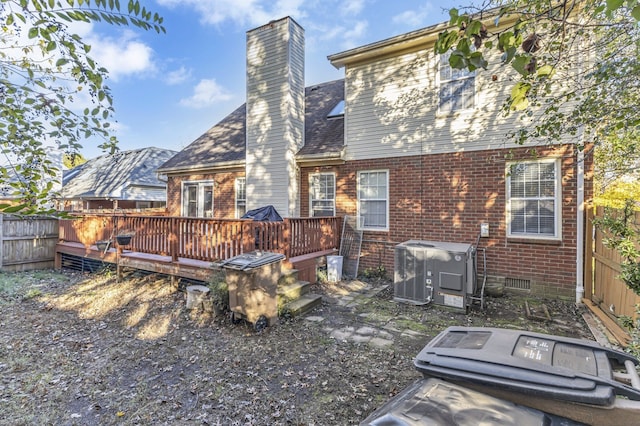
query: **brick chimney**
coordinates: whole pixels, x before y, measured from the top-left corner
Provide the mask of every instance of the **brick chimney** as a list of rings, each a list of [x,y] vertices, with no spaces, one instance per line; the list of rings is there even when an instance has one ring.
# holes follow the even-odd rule
[[[304,31],[291,17],[285,17],[247,32],[247,68],[246,139],[246,176],[247,210],[272,204],[283,217],[299,216],[299,180],[294,156],[304,143]]]

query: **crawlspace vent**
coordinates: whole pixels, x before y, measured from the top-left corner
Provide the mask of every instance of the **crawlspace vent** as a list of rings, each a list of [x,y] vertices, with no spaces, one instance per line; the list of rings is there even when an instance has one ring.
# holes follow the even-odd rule
[[[108,270],[114,271],[116,265],[109,263],[63,253],[61,256],[61,265],[62,269],[69,269],[75,271],[89,273],[96,273]]]
[[[531,281],[526,279],[508,278],[509,277],[505,278],[505,287],[508,288],[517,289],[530,290],[531,288]]]

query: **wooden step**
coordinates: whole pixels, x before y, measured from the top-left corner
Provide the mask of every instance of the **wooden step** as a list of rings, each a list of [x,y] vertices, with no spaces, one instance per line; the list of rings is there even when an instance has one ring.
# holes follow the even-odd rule
[[[298,281],[298,270],[294,269],[284,269],[283,267],[280,278],[278,280],[278,285],[279,287],[284,285],[291,284],[292,284]]]
[[[283,310],[293,317],[299,316],[304,314],[310,311],[317,306],[321,304],[322,300],[322,296],[317,294],[308,293],[303,295],[298,299],[288,303],[285,305]]]
[[[278,306],[282,306],[289,302],[297,299],[309,292],[310,283],[306,281],[295,281],[294,283],[290,283],[282,285],[278,285],[277,292],[277,302]]]

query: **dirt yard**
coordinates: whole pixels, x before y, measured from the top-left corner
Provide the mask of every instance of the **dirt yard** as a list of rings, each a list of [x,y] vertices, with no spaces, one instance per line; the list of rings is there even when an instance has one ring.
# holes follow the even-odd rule
[[[421,375],[413,368],[413,358],[430,339],[449,325],[506,327],[587,338],[592,337],[575,304],[508,296],[488,299],[486,310],[473,309],[467,314],[433,306],[421,307],[394,303],[391,287],[354,305],[344,305],[339,298],[348,294],[344,285],[318,286],[313,291],[324,293],[324,303],[305,317],[285,320],[257,335],[248,324],[233,325],[228,316],[211,317],[208,313],[185,310],[185,293],[172,287],[166,276],[130,274],[124,282],[117,283],[113,275],[83,275],[78,273],[45,271],[0,276],[0,425],[148,425],[152,424],[251,425],[355,425]],[[382,330],[394,344],[385,346],[336,337],[336,330]],[[526,318],[525,300],[535,318]],[[552,320],[545,320],[542,302],[546,306]],[[375,287],[389,284],[383,280],[371,284]]]

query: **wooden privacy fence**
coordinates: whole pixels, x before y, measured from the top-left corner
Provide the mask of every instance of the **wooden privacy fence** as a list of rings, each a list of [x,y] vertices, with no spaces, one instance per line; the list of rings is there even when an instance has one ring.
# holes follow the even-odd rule
[[[51,268],[54,266],[55,252],[58,239],[58,218],[33,216],[29,217],[22,217],[10,215],[0,214],[0,270],[7,272],[12,272]]]
[[[614,249],[609,248],[604,245],[605,236],[602,231],[593,225],[594,218],[604,218],[604,207],[597,207],[595,213],[591,210],[588,211],[587,222],[587,246],[585,264],[585,284],[586,296],[599,310],[600,318],[603,318],[606,326],[623,344],[628,338],[627,332],[620,326],[619,319],[623,317],[636,318],[636,306],[640,301],[640,296],[636,295],[623,281],[618,278],[623,260],[618,252]],[[635,212],[634,224],[635,228],[640,230],[640,212]],[[593,241],[589,241],[592,236]]]
[[[282,253],[288,258],[335,248],[339,246],[340,222],[338,217],[305,218],[288,218],[281,222],[261,222],[244,219],[220,219],[148,216],[115,215],[111,216],[95,215],[88,215],[73,219],[60,219],[60,240],[70,242],[79,242],[88,247],[104,240],[112,240],[119,235],[132,234],[131,244],[126,249],[136,252],[171,256],[172,260],[183,258],[207,261],[224,260],[249,251],[258,250]]]

